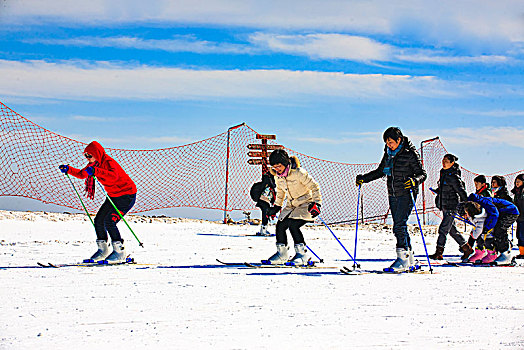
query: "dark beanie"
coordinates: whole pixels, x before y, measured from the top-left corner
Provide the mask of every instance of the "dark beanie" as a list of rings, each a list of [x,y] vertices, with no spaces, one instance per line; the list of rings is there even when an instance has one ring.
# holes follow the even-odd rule
[[[269,159],[270,165],[273,166],[277,164],[282,164],[283,166],[287,166],[290,164],[290,160],[289,156],[285,150],[281,149],[277,149],[270,154]]]

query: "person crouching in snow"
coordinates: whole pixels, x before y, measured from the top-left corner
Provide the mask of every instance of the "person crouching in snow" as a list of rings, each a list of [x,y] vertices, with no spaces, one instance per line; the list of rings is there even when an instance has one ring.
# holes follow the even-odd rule
[[[407,228],[407,222],[413,207],[413,202],[418,192],[419,185],[426,180],[427,176],[421,162],[420,157],[416,149],[409,139],[403,135],[400,129],[395,127],[390,127],[383,133],[383,140],[385,144],[383,156],[378,168],[366,174],[359,174],[356,178],[356,185],[359,186],[365,183],[373,181],[383,177],[387,177],[387,185],[389,200],[389,204],[393,220],[393,232],[396,238],[396,250],[397,258],[390,267],[384,271],[400,272],[409,270],[409,268],[415,265],[415,261]]]
[[[59,167],[62,172],[73,176],[80,179],[85,179],[87,197],[93,200],[95,192],[95,176],[104,187],[108,195],[119,210],[121,215],[125,215],[133,206],[135,202],[137,190],[135,184],[116,161],[107,154],[102,146],[98,142],[93,141],[84,149],[84,154],[88,162],[87,166],[80,170],[68,165],[60,165]],[[96,242],[99,249],[89,259],[95,262],[105,260],[111,263],[124,262],[126,258],[125,248],[123,244],[123,240],[116,225],[120,221],[120,216],[115,210],[110,201],[107,198],[96,215],[94,223],[97,238]],[[108,232],[111,238],[112,252],[109,247],[108,240]]]
[[[256,235],[263,236],[269,236],[270,234],[267,229],[269,221],[269,211],[275,200],[276,195],[275,190],[276,184],[273,175],[266,173],[262,175],[262,181],[256,183],[251,187],[250,194],[251,198],[256,202],[256,206],[260,208],[262,213],[262,220],[260,230]]]
[[[514,202],[518,209],[520,214],[517,220],[516,234],[518,241],[519,253],[516,257],[516,259],[524,259],[524,173],[520,174],[515,178],[514,187],[511,192],[514,194]]]
[[[455,221],[456,208],[459,202],[467,201],[467,193],[465,189],[465,185],[461,178],[461,172],[459,164],[455,161],[459,159],[453,154],[446,154],[442,160],[442,168],[440,171],[440,178],[438,183],[438,187],[434,192],[438,195],[435,199],[435,204],[442,212],[443,218],[438,230],[438,236],[435,253],[429,257],[435,260],[443,260],[443,254],[448,234],[457,242],[463,255],[461,259],[466,259],[473,254],[473,250],[456,228]]]
[[[477,194],[471,194],[468,198],[469,201],[480,204],[488,213],[486,221],[488,224],[484,223],[483,231],[486,251],[485,255],[480,262],[484,264],[492,263],[496,265],[508,265],[512,262],[511,249],[508,236],[508,229],[517,219],[519,215],[519,211],[513,203],[503,199],[497,198],[491,198],[482,197]],[[469,259],[473,262],[478,262],[478,258],[474,258],[476,254]],[[465,211],[471,218],[471,214],[477,214],[478,210],[474,212]]]
[[[308,256],[306,246],[303,235],[300,228],[308,222],[313,222],[315,217],[319,215],[322,202],[320,190],[318,183],[310,176],[306,170],[300,167],[300,162],[296,156],[289,157],[285,150],[279,149],[271,153],[269,160],[272,167],[270,171],[275,176],[276,188],[276,197],[275,204],[269,212],[270,216],[275,215],[281,210],[284,200],[287,199],[286,207],[280,213],[276,227],[276,242],[277,252],[264,262],[270,264],[282,264],[288,262],[288,243],[286,231],[288,228],[294,241],[295,255],[290,261],[296,265],[304,265],[308,263]]]

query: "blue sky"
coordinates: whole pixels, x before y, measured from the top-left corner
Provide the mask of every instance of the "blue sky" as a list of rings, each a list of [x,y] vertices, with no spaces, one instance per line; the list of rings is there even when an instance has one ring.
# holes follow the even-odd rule
[[[206,138],[225,131],[231,126],[244,122],[260,132],[277,134],[280,142],[293,149],[320,158],[350,163],[370,163],[379,161],[383,146],[380,135],[389,125],[399,126],[415,142],[438,135],[449,151],[458,155],[460,164],[473,171],[488,174],[513,172],[524,168],[520,160],[524,144],[524,1],[207,1],[91,1],[87,2],[3,0],[0,7],[0,100],[24,116],[57,133],[84,141],[98,139],[107,147],[147,149],[175,146]]]

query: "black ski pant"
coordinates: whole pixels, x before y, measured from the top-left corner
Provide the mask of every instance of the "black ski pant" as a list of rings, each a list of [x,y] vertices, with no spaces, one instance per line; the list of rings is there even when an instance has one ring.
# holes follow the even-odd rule
[[[287,246],[288,242],[287,237],[286,230],[289,229],[295,245],[301,243],[305,244],[303,235],[300,229],[303,225],[307,223],[308,221],[300,219],[285,218],[277,223],[276,228],[276,241]]]
[[[524,220],[522,221],[517,221],[516,230],[516,234],[518,242],[518,246],[524,246]]]
[[[262,225],[266,226],[267,225],[269,221],[269,217],[268,213],[270,208],[271,207],[269,203],[265,202],[266,201],[259,200],[256,204],[256,206],[260,208],[262,213]]]
[[[120,220],[120,215],[115,210],[108,198],[107,198],[99,210],[94,221],[96,234],[98,240],[108,240],[108,232],[112,241],[115,242],[117,241],[124,242],[116,225]],[[136,194],[131,195],[125,195],[117,197],[110,197],[113,202],[123,216],[132,208],[136,200]]]
[[[510,246],[508,236],[508,230],[511,226],[517,219],[519,215],[517,214],[501,214],[498,219],[496,224],[493,230],[493,238],[486,239],[485,245],[487,249],[493,250],[493,249],[500,253],[510,250]]]

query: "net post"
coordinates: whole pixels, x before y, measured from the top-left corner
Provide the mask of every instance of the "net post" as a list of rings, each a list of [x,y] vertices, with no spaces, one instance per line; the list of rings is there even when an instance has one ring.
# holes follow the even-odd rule
[[[425,180],[422,184],[422,195],[423,213],[422,211],[423,224],[426,225],[426,207],[425,186]],[[439,136],[433,138],[421,141],[421,161],[423,169],[424,167],[424,157],[423,148],[425,143],[428,143],[436,140],[439,139]],[[415,205],[416,207],[416,202]]]
[[[228,128],[227,135],[227,142],[226,161],[225,182],[225,193],[224,214],[224,224],[227,224],[227,219],[228,199],[228,192],[229,174],[229,170],[230,148],[230,136],[231,130],[241,127],[246,125],[246,123],[243,123],[238,125]]]

